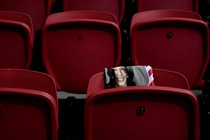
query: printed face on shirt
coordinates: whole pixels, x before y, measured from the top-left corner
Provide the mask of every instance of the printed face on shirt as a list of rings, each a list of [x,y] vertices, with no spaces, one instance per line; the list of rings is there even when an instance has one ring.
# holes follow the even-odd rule
[[[116,86],[119,87],[123,87],[127,86],[127,75],[125,67],[121,66],[119,67],[115,67],[114,70],[115,76]]]

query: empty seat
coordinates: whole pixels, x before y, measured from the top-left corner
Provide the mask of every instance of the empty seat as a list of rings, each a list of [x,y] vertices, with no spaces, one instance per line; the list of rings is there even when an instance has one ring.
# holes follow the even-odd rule
[[[18,69],[11,68],[13,69],[0,69],[0,87],[19,88],[27,89],[36,90],[48,93],[49,94],[54,98],[57,106],[58,106],[57,96],[55,82],[53,78],[50,75],[43,73],[30,70]]]
[[[43,61],[48,73],[53,76],[56,81],[58,90],[76,93],[86,93],[88,82],[90,77],[96,73],[100,72],[106,67],[111,67],[119,65],[121,57],[121,43],[120,30],[115,16],[111,14],[102,12],[86,11],[67,11],[53,14],[48,17],[45,25],[43,29],[43,41],[42,49],[43,57]]]
[[[100,11],[109,12],[115,15],[120,23],[121,23],[122,20],[124,15],[125,5],[125,0],[108,0],[110,1],[104,0],[85,0],[87,1],[79,0],[63,0],[63,3],[64,11],[82,10],[89,10]]]
[[[42,28],[45,22],[46,18],[50,13],[52,4],[51,0],[23,0],[19,1],[15,0],[9,0],[3,1],[4,0],[0,1],[0,11],[15,11],[22,12],[26,13],[31,16],[33,22],[33,26],[36,33],[37,30],[43,29]]]
[[[56,95],[55,86],[53,79],[48,75],[26,70],[14,69],[1,69],[0,72],[0,121],[1,125],[0,128],[1,134],[0,139],[5,140],[11,139],[15,139],[28,140],[28,139],[35,140],[39,139],[40,140],[57,140],[58,136],[58,110],[56,97],[53,96]]]
[[[150,10],[165,9],[176,9],[185,10],[189,11],[198,12],[198,0],[137,0],[137,7],[138,11],[146,11]]]
[[[33,30],[32,23],[31,19],[29,15],[24,13],[7,11],[0,11],[0,60],[0,68],[15,68],[28,69],[30,66],[32,57],[33,39]]]
[[[204,86],[203,78],[209,59],[208,34],[208,25],[201,20],[200,16],[196,13],[180,10],[154,10],[152,11],[147,11],[138,13],[133,16],[131,26],[131,52],[132,58],[134,65],[150,65],[156,68],[166,69],[179,72],[186,76],[189,82],[190,88],[194,88]]]
[[[56,117],[55,118],[56,112],[56,104],[54,98],[47,93],[35,90],[18,89],[12,88],[0,88],[0,119],[1,127],[0,125],[1,134],[0,138],[3,140],[14,139],[29,140],[27,139],[34,140],[46,140],[50,139],[53,140],[57,140],[57,136]]]
[[[103,73],[98,73],[92,77],[89,83],[87,97],[85,105],[85,136],[86,140],[114,140],[119,139],[123,140],[134,139],[143,139],[152,140],[156,139],[161,140],[199,140],[199,108],[196,96],[188,90],[179,88],[159,86],[155,81],[156,86],[135,86],[105,89],[104,88],[104,80]],[[176,77],[174,73],[167,72],[166,75]],[[160,80],[155,75],[154,76],[154,80]],[[172,82],[174,82],[169,80],[165,84]],[[159,72],[154,69],[155,74]],[[186,82],[184,76],[183,78],[183,82]],[[163,71],[160,72],[164,75]]]

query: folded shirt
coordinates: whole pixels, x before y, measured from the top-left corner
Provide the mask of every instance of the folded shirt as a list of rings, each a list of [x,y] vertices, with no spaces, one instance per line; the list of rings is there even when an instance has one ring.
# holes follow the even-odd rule
[[[104,71],[105,88],[122,87],[131,86],[154,86],[154,79],[153,75],[152,68],[151,66],[118,66],[120,67],[106,68],[105,67]]]

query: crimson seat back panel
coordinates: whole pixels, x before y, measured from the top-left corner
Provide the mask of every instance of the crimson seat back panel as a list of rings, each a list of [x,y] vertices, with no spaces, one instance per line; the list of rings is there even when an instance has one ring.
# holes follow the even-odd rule
[[[160,16],[157,18],[152,19],[150,18],[145,18],[148,16],[152,16],[154,11],[153,12],[137,14],[133,17],[131,28],[131,46],[132,58],[134,62],[134,65],[151,65],[152,67],[171,70],[176,71],[185,75],[189,82],[191,88],[200,86],[202,82],[203,75],[205,71],[209,57],[208,38],[208,26],[201,20],[193,18],[189,18],[180,16],[173,16],[174,10],[171,14],[171,18],[169,15],[165,16]]]
[[[56,91],[55,82],[53,78],[50,75],[39,72],[29,70],[17,69],[1,69],[0,72],[0,87],[7,87],[20,88],[37,90],[42,91],[48,93],[55,98],[56,101],[57,99],[57,95]]]
[[[71,11],[73,12],[65,12],[56,14],[49,17],[45,26],[43,33],[43,60],[47,69],[48,73],[54,77],[57,83],[57,86],[60,90],[78,93],[86,93],[87,87],[88,82],[91,76],[101,71],[106,67],[112,67],[118,65],[120,61],[121,57],[121,44],[120,31],[118,26],[112,15],[104,13],[92,12],[78,12],[80,13]],[[107,18],[102,19],[103,15]],[[69,14],[73,18],[70,18]],[[74,14],[77,16],[72,16]]]
[[[33,31],[31,18],[26,14],[17,12],[12,12],[0,11],[0,50],[1,48],[0,55],[0,59],[1,57],[0,64],[0,68],[18,68],[27,69],[30,67],[32,55],[33,39]]]
[[[34,90],[47,93],[54,98],[56,107],[56,115],[58,118],[58,100],[56,91],[56,87],[55,83],[53,79],[50,75],[42,73],[29,70],[19,69],[1,69],[0,72],[0,87],[7,88],[25,89],[28,90]],[[57,128],[58,126],[58,119],[57,121]]]
[[[56,107],[56,103],[53,97],[47,93],[33,90],[20,89],[16,88],[4,88],[0,87],[0,121],[1,125],[0,127],[1,135],[1,139],[14,139],[29,140],[27,139],[35,140],[39,139],[40,140],[57,140]]]

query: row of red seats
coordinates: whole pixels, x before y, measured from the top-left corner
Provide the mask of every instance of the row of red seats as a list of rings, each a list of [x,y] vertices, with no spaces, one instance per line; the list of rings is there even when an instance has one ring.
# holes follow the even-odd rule
[[[195,95],[189,91],[189,85],[187,80],[182,74],[166,70],[156,69],[154,67],[153,71],[155,83],[156,86],[135,86],[116,88],[104,89],[104,76],[103,72],[96,74],[90,79],[88,88],[87,97],[85,105],[85,112],[84,116],[85,126],[85,139],[88,140],[108,139],[112,140],[119,139],[146,139],[151,140],[155,138],[165,140],[171,139],[174,140],[180,139],[181,140],[199,140],[200,136],[200,127],[199,108],[198,101]],[[58,102],[55,82],[51,76],[43,73],[20,69],[0,69],[0,127],[1,134],[0,138],[4,140],[10,139],[33,140],[57,140],[59,135],[58,114]]]
[[[56,83],[56,89],[78,93],[87,93],[86,116],[86,138],[91,140],[94,139],[125,139],[129,134],[129,139],[143,138],[152,139],[190,139],[199,140],[199,126],[198,105],[195,96],[186,90],[157,87],[153,88],[142,88],[134,87],[126,89],[119,89],[103,90],[102,86],[103,82],[102,73],[92,78],[87,92],[87,84],[90,77],[96,73],[103,70],[104,67],[118,66],[122,55],[121,41],[118,23],[122,21],[122,15],[120,16],[122,9],[114,10],[116,17],[108,14],[104,17],[98,12],[90,16],[88,12],[81,14],[78,12],[61,13],[53,15],[49,14],[49,10],[41,10],[42,6],[35,6],[34,3],[40,3],[36,0],[36,2],[30,2],[35,9],[30,9],[33,13],[28,15],[11,14],[4,16],[1,39],[2,42],[11,43],[4,47],[5,51],[1,51],[2,63],[8,62],[22,68],[29,68],[31,61],[33,42],[36,30],[43,30],[42,46],[43,54],[43,61],[49,74],[52,75]],[[197,14],[186,12],[183,16],[182,11],[176,12],[172,10],[166,14],[162,11],[143,12],[134,16],[131,25],[131,39],[132,55],[135,65],[144,64],[149,64],[153,66],[177,71],[183,73],[187,78],[191,88],[202,85],[202,78],[207,64],[209,60],[208,35],[207,26]],[[3,85],[8,89],[1,89],[5,100],[11,103],[10,99],[13,94],[16,108],[12,110],[10,115],[6,114],[7,108],[7,102],[0,109],[0,117],[5,116],[13,116],[18,122],[11,122],[13,129],[21,131],[12,131],[15,135],[11,135],[11,127],[6,126],[8,122],[3,120],[1,131],[7,139],[13,139],[22,136],[22,139],[57,139],[57,98],[55,95],[55,86],[52,78],[43,78],[38,74],[31,77],[29,73],[24,77],[29,79],[21,79],[24,74],[21,71],[16,73],[11,70],[8,75],[2,74],[3,77],[8,80],[10,85]],[[176,80],[182,80],[182,78],[170,77],[164,79],[164,74],[159,75],[154,71],[154,75],[162,78],[157,85],[172,86],[176,87]],[[152,9],[159,8],[158,4],[164,5],[159,1],[138,1],[140,11],[150,10],[151,3],[154,3]],[[182,3],[181,6],[188,6],[183,8],[184,10],[197,11],[197,4],[192,6],[187,5],[196,1],[188,1],[188,4],[183,4],[183,0],[179,2],[175,1],[168,1],[172,4],[170,8],[174,8]],[[107,8],[115,7],[117,2],[113,1],[103,3],[97,2]],[[39,12],[43,12],[46,17],[41,16],[44,21],[48,18],[46,22],[34,23],[40,21]],[[155,100],[155,104],[150,104],[151,100],[144,101],[152,96],[146,96],[151,94]],[[91,2],[78,2],[77,6],[81,7],[81,3],[92,4],[87,7],[95,5]],[[178,85],[182,87],[188,84],[179,81]],[[16,113],[18,109],[23,116],[19,117]],[[143,100],[139,102],[131,102],[137,98]],[[21,2],[21,9],[28,8]],[[15,16],[18,20],[15,22],[10,22]],[[17,73],[20,77],[15,80],[13,78]],[[18,1],[13,2],[13,6],[19,5]],[[152,118],[159,115],[157,122]],[[6,0],[0,6],[5,8]],[[5,91],[11,94],[7,99]],[[129,100],[119,100],[116,96]],[[9,47],[15,45],[16,51]],[[117,124],[111,130],[112,123]],[[25,133],[30,128],[32,133]],[[83,19],[84,14],[89,20]],[[22,63],[16,63],[19,58]],[[33,112],[43,112],[38,115]],[[109,118],[109,121],[104,121],[104,118]],[[122,104],[118,106],[113,106],[117,103]],[[38,87],[34,91],[34,84]],[[27,111],[31,115],[24,115]],[[140,7],[145,4],[149,7]],[[142,108],[147,110],[141,113]],[[14,80],[11,84],[9,78]],[[168,101],[173,102],[168,106]],[[30,82],[34,82],[32,88]],[[170,54],[165,53],[166,49]],[[52,84],[45,84],[51,81]],[[125,110],[129,107],[132,110]],[[104,39],[99,39],[100,35]],[[23,102],[20,107],[19,102]],[[24,102],[28,106],[23,106]],[[27,103],[31,103],[29,108]],[[28,119],[32,117],[34,121]],[[14,123],[18,127],[13,127]],[[119,125],[125,127],[118,128]],[[133,98],[126,94],[129,93]],[[4,24],[9,21],[10,24]],[[43,127],[44,122],[47,125]],[[108,4],[112,6],[104,6]],[[20,23],[20,19],[24,21]],[[13,87],[12,91],[9,87]],[[178,124],[176,120],[180,120]],[[29,126],[37,126],[32,128]],[[168,132],[166,136],[164,132]]]
[[[57,2],[58,4],[59,0],[32,0],[30,1],[26,0],[19,2],[20,1],[8,0],[6,1],[0,1],[0,10],[7,11],[16,11],[23,12],[29,14],[32,18],[35,31],[40,29],[43,27],[45,20],[48,15],[52,13],[52,8]],[[84,10],[92,10],[109,12],[115,14],[120,24],[123,19],[125,10],[126,2],[125,0],[108,0],[110,1],[104,0],[97,1],[95,0],[82,1],[76,0],[61,0],[62,6],[62,11]],[[191,11],[196,12],[198,12],[198,0],[189,0],[183,1],[181,0],[177,1],[166,0],[168,1],[151,0],[153,1],[147,0],[136,0],[136,5],[139,12],[142,11],[152,10],[157,9],[179,9]],[[134,7],[129,7],[132,8]]]
[[[29,0],[21,1],[22,2],[11,0],[7,0],[9,1],[0,1],[0,11],[14,11],[26,13],[32,18],[34,30],[36,31],[42,29],[43,26],[48,15],[52,13],[52,8],[56,3],[56,1],[50,0],[35,0],[27,1]],[[62,1],[63,5],[63,10],[61,11],[81,10],[94,10],[110,12],[114,14],[118,17],[119,21],[121,21],[123,17],[124,7],[124,1],[125,0],[121,1],[116,0],[107,2],[108,1],[86,1],[88,2],[80,1],[72,1],[64,0]]]
[[[86,93],[88,80],[94,74],[101,71],[103,68],[108,67],[119,66],[122,55],[122,47],[121,32],[116,18],[113,14],[95,11],[70,11],[66,12],[62,12],[49,15],[42,30],[42,54],[43,62],[46,68],[47,72],[55,78],[58,90],[79,93]],[[166,69],[180,72],[186,76],[190,84],[190,88],[201,87],[203,84],[202,80],[209,60],[208,31],[208,25],[203,21],[199,15],[193,12],[178,10],[155,10],[142,12],[135,14],[132,19],[130,29],[130,42],[131,54],[134,65],[151,65],[152,67]],[[16,12],[4,12],[0,12],[0,22],[2,26],[0,35],[2,49],[1,54],[1,68],[24,68],[29,69],[32,57],[33,41],[33,32],[32,23],[29,15]]]

